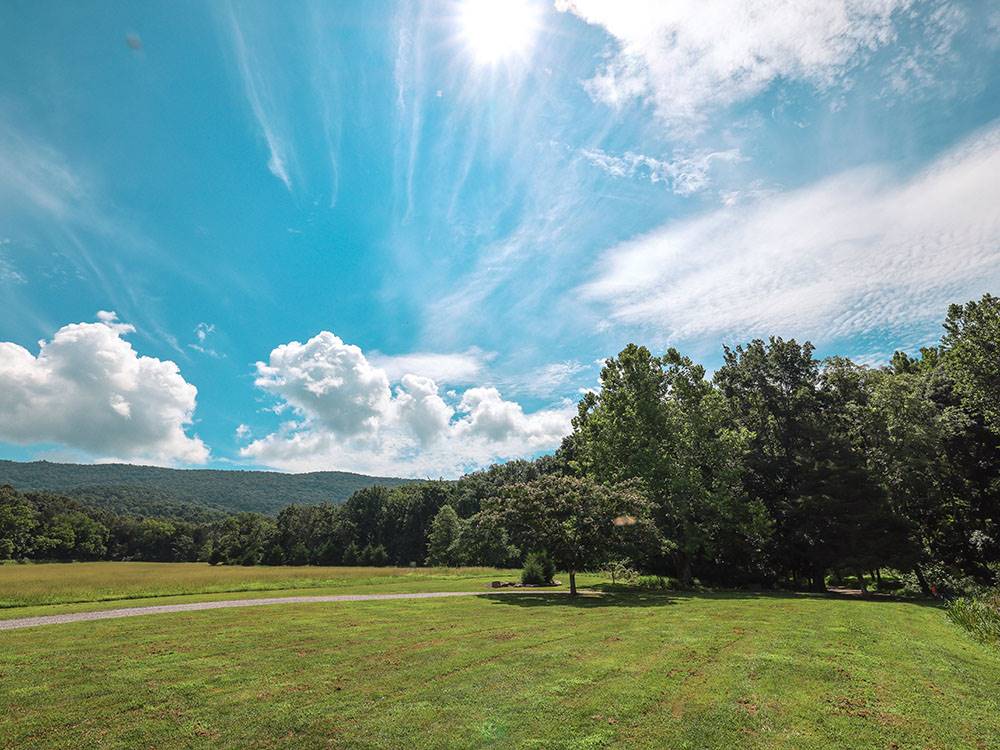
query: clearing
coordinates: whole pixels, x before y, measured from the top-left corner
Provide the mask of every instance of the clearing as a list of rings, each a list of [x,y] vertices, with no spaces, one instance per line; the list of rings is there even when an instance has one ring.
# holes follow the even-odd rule
[[[996,748],[1000,747],[1000,651],[977,643],[931,604],[798,595],[731,593],[690,595],[635,592],[576,598],[543,594],[286,604],[74,623],[0,633],[0,747],[419,748]],[[297,593],[380,593],[392,588],[468,591],[498,575],[493,571],[438,571],[431,580],[407,579],[429,571],[383,572],[328,569],[323,587]],[[101,608],[93,603],[3,609],[5,617]],[[76,566],[18,566],[15,571],[52,567],[51,576]],[[282,569],[284,576],[307,576],[315,569]],[[154,575],[167,580],[175,566],[166,563]],[[330,586],[332,570],[353,583]],[[15,586],[3,595],[27,598],[26,589]],[[219,593],[169,598],[212,600]],[[240,569],[246,586],[258,569]],[[81,590],[78,602],[103,587]]]

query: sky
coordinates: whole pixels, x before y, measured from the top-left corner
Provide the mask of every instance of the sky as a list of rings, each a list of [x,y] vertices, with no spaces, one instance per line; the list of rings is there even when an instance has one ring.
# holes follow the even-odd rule
[[[988,0],[442,0],[431,2],[67,2],[7,0],[0,10],[0,458],[290,470],[342,470],[393,476],[450,477],[498,461],[537,455],[559,447],[581,393],[597,385],[601,361],[634,341],[659,352],[673,345],[713,371],[724,346],[772,335],[814,342],[820,356],[845,355],[872,366],[938,340],[947,305],[1000,291],[1000,6]]]

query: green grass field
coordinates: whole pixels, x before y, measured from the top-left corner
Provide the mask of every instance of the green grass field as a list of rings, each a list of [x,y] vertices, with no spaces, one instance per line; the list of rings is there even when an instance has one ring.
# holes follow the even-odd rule
[[[461,590],[470,586],[478,588],[495,579],[517,580],[518,571],[477,568],[447,569],[442,568],[330,567],[267,567],[213,566],[203,563],[141,563],[91,562],[93,563],[0,565],[0,609],[43,605],[88,602],[119,602],[129,600],[188,595],[245,592],[266,592],[269,597],[276,591],[318,589],[325,593],[436,591]],[[21,611],[0,612],[0,616],[24,616]]]
[[[534,594],[490,597],[288,605],[169,614],[0,632],[0,748],[264,748],[473,748],[1000,748],[1000,650],[979,643],[930,604],[787,595],[719,594],[685,595],[626,593],[598,597]],[[228,583],[287,585],[316,574],[319,590],[473,590],[497,574],[490,571],[411,571],[331,570],[227,569]],[[4,597],[32,603],[30,591],[46,591],[43,570],[58,578],[76,575],[89,583],[76,598],[100,598],[109,586],[101,577],[124,578],[137,571],[126,565],[72,571],[77,566],[21,566],[2,569]],[[135,593],[146,598],[157,590],[177,594],[187,585],[211,586],[184,565],[149,568],[149,585]],[[62,611],[85,605],[35,606],[6,609],[6,616]],[[18,570],[37,576],[30,584],[19,582]]]

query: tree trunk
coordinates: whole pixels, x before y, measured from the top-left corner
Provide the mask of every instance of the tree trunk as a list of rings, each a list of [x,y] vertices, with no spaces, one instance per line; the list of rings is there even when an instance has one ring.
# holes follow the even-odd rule
[[[576,595],[577,593],[576,583],[575,576],[575,571],[569,571],[570,585],[570,595]]]
[[[919,583],[922,593],[926,596],[931,596],[932,593],[928,583],[919,565],[914,565],[914,571]]]
[[[863,596],[867,594],[867,583],[864,572],[858,569],[857,574],[861,593]]]
[[[693,577],[692,573],[691,558],[686,552],[678,550],[677,557],[678,562],[677,566],[678,574],[682,587],[686,588],[690,587]]]
[[[810,587],[813,592],[821,593],[826,591],[825,576],[826,571],[825,568],[815,568],[812,573],[811,578],[811,585]]]

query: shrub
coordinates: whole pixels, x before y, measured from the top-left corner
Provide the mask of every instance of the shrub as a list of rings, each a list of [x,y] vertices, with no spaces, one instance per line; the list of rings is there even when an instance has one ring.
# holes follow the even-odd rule
[[[660,576],[645,575],[637,578],[635,584],[639,589],[654,590],[670,590],[678,588],[676,580]]]
[[[947,612],[950,619],[971,633],[974,637],[983,642],[1000,645],[1000,589],[974,597],[964,597],[953,601],[948,605]]]
[[[368,545],[362,551],[360,557],[360,562],[365,565],[376,567],[387,566],[389,561],[387,553],[383,545]]]
[[[555,568],[554,564],[547,554],[539,552],[528,554],[523,567],[521,579],[523,584],[534,585],[548,585],[552,584],[555,572]]]
[[[632,568],[628,559],[613,560],[606,564],[602,572],[606,575],[611,578],[612,585],[620,584],[627,585],[632,585],[639,579],[639,572]]]

